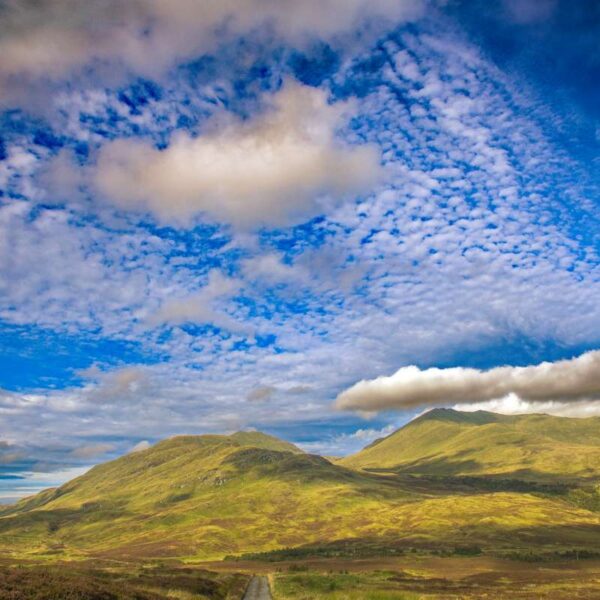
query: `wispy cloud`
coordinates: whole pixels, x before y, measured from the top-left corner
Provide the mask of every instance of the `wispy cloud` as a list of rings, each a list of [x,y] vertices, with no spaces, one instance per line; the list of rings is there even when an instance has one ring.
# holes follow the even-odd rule
[[[391,424],[380,429],[368,428],[360,428],[353,432],[340,434],[323,439],[317,442],[299,443],[298,445],[303,449],[308,452],[323,454],[331,456],[345,456],[361,449],[378,439],[383,438],[393,433],[397,428],[395,425]]]
[[[76,448],[71,452],[71,457],[79,459],[96,459],[116,448],[113,444],[105,443],[95,444],[87,445]]]

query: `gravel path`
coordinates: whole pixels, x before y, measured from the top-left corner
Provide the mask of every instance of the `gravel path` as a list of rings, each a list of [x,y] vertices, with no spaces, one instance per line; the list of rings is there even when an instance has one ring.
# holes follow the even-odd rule
[[[272,600],[270,589],[267,577],[261,576],[254,576],[251,580],[244,596],[243,600]]]

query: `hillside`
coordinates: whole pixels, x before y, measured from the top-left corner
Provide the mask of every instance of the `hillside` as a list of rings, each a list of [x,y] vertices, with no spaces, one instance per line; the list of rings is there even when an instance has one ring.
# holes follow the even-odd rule
[[[187,436],[168,439],[150,448],[98,466],[56,490],[48,490],[5,510],[0,519],[0,557],[55,559],[138,559],[173,557],[197,560],[307,546],[317,553],[341,547],[346,551],[404,552],[412,549],[452,552],[461,547],[477,545],[482,551],[500,553],[534,545],[538,551],[596,548],[600,539],[600,517],[589,507],[589,493],[576,502],[571,490],[519,489],[482,489],[461,483],[444,485],[410,477],[371,473],[332,463],[324,458],[303,453],[293,445],[260,433],[242,433],[229,436]],[[422,420],[430,434],[451,423],[430,418]],[[422,447],[434,447],[440,441],[421,439]],[[401,431],[419,430],[418,421]],[[372,447],[386,447],[386,441]]]
[[[397,472],[443,476],[491,476],[538,481],[557,481],[600,480],[600,418],[575,419],[538,414],[510,416],[481,411],[469,413],[446,409],[434,409],[414,420],[396,432],[353,455],[338,461],[342,466],[366,470],[393,470]]]
[[[369,503],[369,486],[391,498],[403,496],[396,489],[373,481],[373,477],[335,466],[323,458],[306,454],[291,444],[260,433],[238,433],[231,436],[212,435],[176,437],[159,443],[147,450],[134,453],[95,467],[84,475],[54,490],[48,490],[6,509],[0,519],[0,547],[28,554],[67,554],[72,557],[110,553],[131,556],[188,556],[217,557],[246,550],[269,549],[354,533],[353,524],[366,522],[360,513]]]

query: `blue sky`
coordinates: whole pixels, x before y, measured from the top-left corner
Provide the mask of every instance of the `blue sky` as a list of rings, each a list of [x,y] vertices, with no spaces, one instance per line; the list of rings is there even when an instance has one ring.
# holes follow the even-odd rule
[[[86,467],[170,435],[259,428],[321,452],[346,454],[391,431],[425,408],[411,402],[374,413],[366,396],[355,411],[340,410],[334,400],[360,381],[401,373],[393,385],[407,386],[402,369],[414,365],[426,379],[437,369],[488,369],[570,361],[600,345],[598,176],[600,129],[600,16],[597,2],[552,0],[442,1],[342,0],[270,3],[229,0],[213,7],[188,0],[118,3],[47,0],[29,6],[10,1],[0,8],[0,497],[6,500],[66,480]],[[481,393],[471,402],[505,412],[538,410],[575,415],[600,414],[597,389],[588,382],[570,398],[519,388],[521,397]],[[566,362],[566,369],[591,372],[588,363]]]

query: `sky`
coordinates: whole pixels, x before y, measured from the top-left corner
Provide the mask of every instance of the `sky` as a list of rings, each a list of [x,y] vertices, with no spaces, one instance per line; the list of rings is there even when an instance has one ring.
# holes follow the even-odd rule
[[[599,217],[600,71],[600,5],[592,0],[236,0],[28,1],[0,2],[0,501],[7,502],[72,478],[92,466],[173,435],[257,429],[285,438],[312,452],[346,455],[389,433],[432,406],[583,416],[600,415],[600,221]]]

